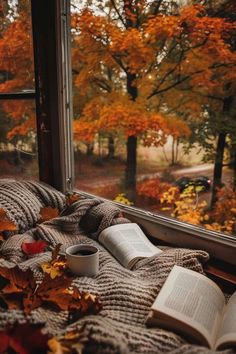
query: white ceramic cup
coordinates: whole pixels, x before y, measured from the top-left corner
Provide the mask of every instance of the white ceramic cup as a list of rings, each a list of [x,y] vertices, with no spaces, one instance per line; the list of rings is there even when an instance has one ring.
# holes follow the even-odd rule
[[[75,274],[81,276],[88,276],[92,277],[97,275],[99,270],[99,251],[97,247],[90,245],[83,244],[83,245],[79,244],[77,245],[71,246],[66,249],[66,257],[68,266],[71,271]]]

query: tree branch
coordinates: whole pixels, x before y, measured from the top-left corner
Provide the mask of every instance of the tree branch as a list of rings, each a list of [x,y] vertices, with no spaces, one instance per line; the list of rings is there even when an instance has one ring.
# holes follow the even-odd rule
[[[126,25],[126,24],[119,11],[118,8],[117,8],[114,0],[111,0],[112,5],[114,9],[118,16],[118,17],[124,26],[126,28],[127,28]]]

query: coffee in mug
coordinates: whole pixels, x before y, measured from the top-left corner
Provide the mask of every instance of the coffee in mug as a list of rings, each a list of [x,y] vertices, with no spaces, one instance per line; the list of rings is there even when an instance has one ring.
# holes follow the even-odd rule
[[[69,268],[74,274],[82,276],[95,276],[98,274],[99,268],[99,251],[97,247],[91,245],[79,244],[77,245],[71,246],[66,249],[66,255],[67,263]]]

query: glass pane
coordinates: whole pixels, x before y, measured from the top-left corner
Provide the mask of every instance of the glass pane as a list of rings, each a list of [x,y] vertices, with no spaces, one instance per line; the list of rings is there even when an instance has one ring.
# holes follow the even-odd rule
[[[194,5],[189,1],[94,1],[74,1],[71,6],[72,16],[71,28],[74,102],[74,136],[76,187],[83,190],[114,200],[119,201],[210,229],[236,235],[236,144],[235,97],[236,71],[234,27],[231,2],[205,2],[207,5]]]
[[[28,100],[0,100],[0,178],[7,178],[9,177],[17,179],[29,179],[38,180],[38,162],[37,153],[36,132],[35,105],[34,101]]]
[[[29,0],[9,1],[1,1],[0,21],[1,25],[0,30],[0,92],[8,92],[25,91],[34,89],[34,79],[33,56],[31,25],[30,4]]]

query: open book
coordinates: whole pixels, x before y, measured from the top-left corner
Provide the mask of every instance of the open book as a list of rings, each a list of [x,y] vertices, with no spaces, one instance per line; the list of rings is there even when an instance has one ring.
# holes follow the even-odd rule
[[[104,245],[113,256],[125,267],[131,269],[138,260],[143,258],[150,257],[157,254],[161,253],[162,251],[151,243],[143,232],[141,228],[135,223],[127,223],[125,224],[119,224],[111,226],[103,230],[99,235],[98,239],[100,243]]]
[[[236,291],[231,297],[226,306],[224,295],[220,289],[214,282],[203,275],[191,270],[175,265],[169,275],[161,290],[152,306],[147,319],[147,325],[162,327],[184,335],[188,338],[194,340],[201,345],[205,345],[212,349],[221,349],[230,346],[236,345]]]

